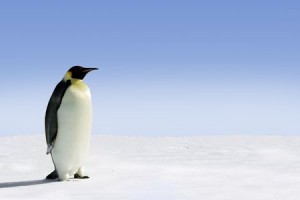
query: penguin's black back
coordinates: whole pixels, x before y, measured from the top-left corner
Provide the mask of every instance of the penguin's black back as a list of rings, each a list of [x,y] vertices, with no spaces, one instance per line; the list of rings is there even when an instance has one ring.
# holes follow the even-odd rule
[[[48,147],[52,145],[52,148],[57,135],[58,126],[57,117],[57,112],[61,104],[61,102],[65,93],[67,89],[71,84],[71,80],[64,81],[66,80],[61,80],[56,86],[54,90],[48,103],[47,110],[46,109],[45,123],[46,139]]]

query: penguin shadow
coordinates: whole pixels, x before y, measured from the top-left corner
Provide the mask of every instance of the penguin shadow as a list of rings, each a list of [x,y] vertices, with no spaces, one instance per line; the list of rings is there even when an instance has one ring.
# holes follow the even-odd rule
[[[0,189],[3,188],[12,188],[17,187],[32,186],[45,184],[49,184],[57,181],[42,179],[39,180],[34,180],[22,181],[10,182],[6,182],[0,183]]]

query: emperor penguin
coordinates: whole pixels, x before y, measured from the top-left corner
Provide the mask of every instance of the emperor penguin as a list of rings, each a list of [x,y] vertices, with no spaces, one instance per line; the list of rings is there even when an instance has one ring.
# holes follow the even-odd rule
[[[51,155],[55,170],[46,177],[46,179],[57,179],[61,181],[69,180],[69,178],[89,178],[84,171],[83,165],[88,153],[91,130],[92,118],[92,109],[90,89],[83,81],[84,78],[89,71],[97,70],[97,68],[86,68],[79,66],[73,66],[68,70],[63,78],[56,86],[48,103],[45,118],[45,130],[47,145],[47,154],[51,153]]]

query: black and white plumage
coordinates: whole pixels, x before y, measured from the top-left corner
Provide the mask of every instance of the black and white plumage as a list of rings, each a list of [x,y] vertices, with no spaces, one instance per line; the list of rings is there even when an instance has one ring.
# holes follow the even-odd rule
[[[63,79],[56,86],[52,94],[47,107],[45,119],[45,127],[47,146],[47,154],[51,153],[52,160],[56,169],[46,177],[49,179],[57,178],[60,180],[67,180],[74,175],[75,178],[89,178],[84,174],[83,165],[88,152],[92,118],[92,108],[90,91],[88,87],[83,81],[83,79],[87,73],[98,68],[86,68],[79,66],[74,66],[68,70]]]

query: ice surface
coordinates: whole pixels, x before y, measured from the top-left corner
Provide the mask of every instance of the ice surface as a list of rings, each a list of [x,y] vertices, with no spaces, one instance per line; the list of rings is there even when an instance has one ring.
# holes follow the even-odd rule
[[[28,136],[0,137],[0,199],[64,199],[141,200],[283,200],[293,200],[300,199],[300,137],[248,137],[244,136],[232,137],[126,137],[104,136],[93,136],[90,155],[86,164],[87,175],[92,178],[84,180],[72,180],[65,182],[44,181],[44,178],[53,168],[50,156],[45,154],[46,147],[44,135]]]

